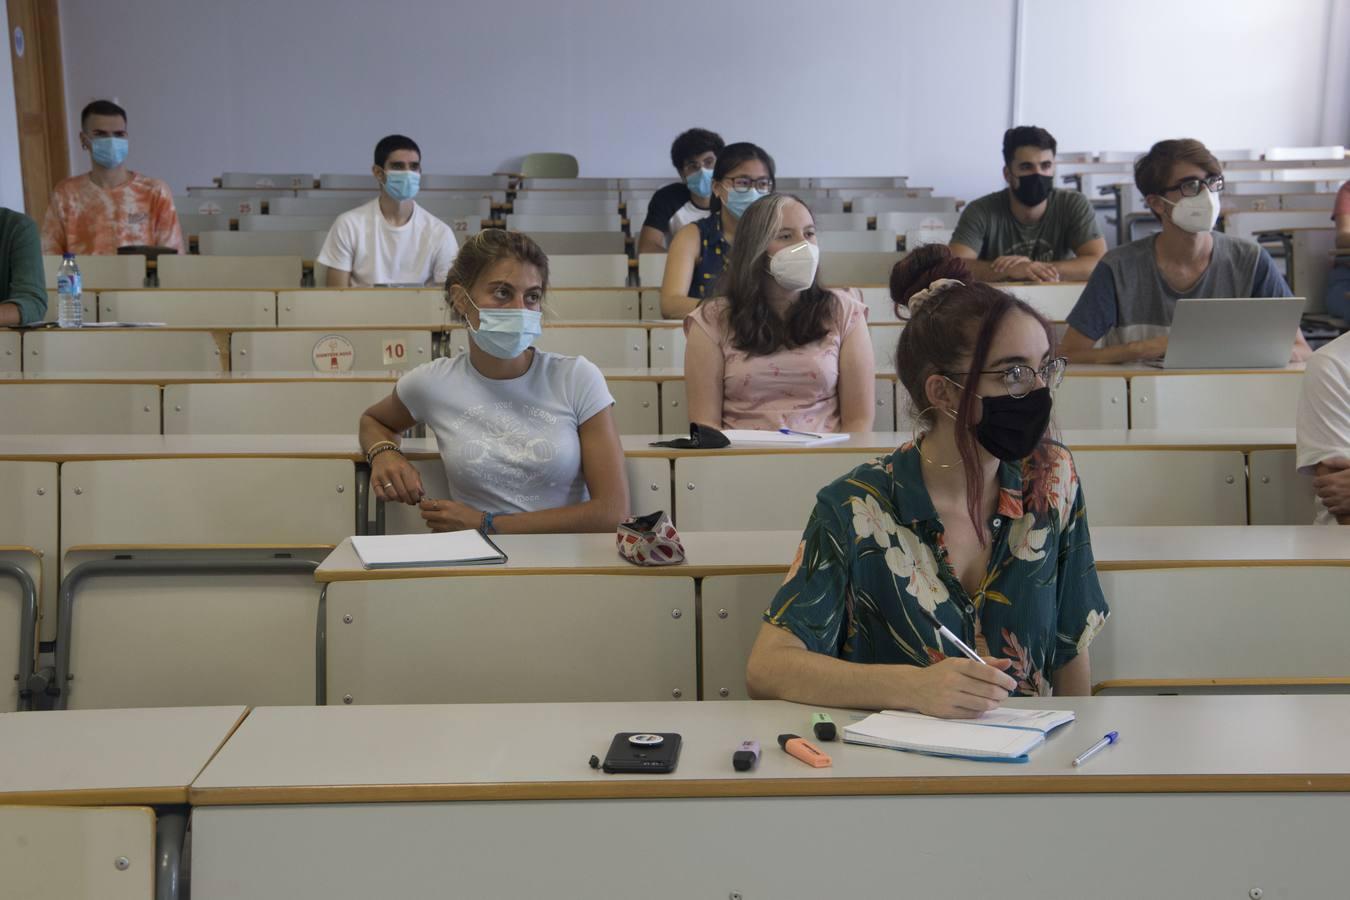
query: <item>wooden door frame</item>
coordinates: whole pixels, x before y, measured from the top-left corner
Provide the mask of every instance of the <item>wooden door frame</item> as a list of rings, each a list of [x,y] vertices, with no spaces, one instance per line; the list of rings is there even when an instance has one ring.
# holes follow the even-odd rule
[[[6,36],[12,63],[25,207],[29,215],[41,222],[55,185],[69,175],[70,170],[58,2],[54,0],[7,0],[9,32]],[[25,53],[22,59],[16,53],[14,29],[23,26]],[[25,128],[30,135],[35,129],[42,133],[39,141],[25,140]]]

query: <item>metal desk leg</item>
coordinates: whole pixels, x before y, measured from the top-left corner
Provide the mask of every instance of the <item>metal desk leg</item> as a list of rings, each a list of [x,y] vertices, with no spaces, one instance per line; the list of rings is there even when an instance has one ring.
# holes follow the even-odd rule
[[[188,895],[184,887],[186,873],[182,863],[188,818],[186,808],[157,809],[156,838],[155,900],[177,900]]]
[[[19,583],[23,596],[20,618],[19,657],[19,670],[16,674],[19,685],[18,700],[18,710],[24,710],[31,708],[32,681],[35,671],[36,657],[34,644],[37,625],[37,592],[35,583],[26,570],[15,563],[0,563],[0,575],[9,576]]]

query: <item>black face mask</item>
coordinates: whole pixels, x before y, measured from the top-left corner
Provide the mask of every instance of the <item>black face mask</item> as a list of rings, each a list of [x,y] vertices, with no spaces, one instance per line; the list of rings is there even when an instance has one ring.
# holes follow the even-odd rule
[[[982,417],[975,430],[977,439],[981,446],[998,459],[1009,462],[1024,459],[1032,453],[1040,442],[1048,426],[1053,403],[1050,388],[1044,387],[1032,391],[1021,398],[1005,395],[982,398]]]
[[[1053,175],[1023,175],[1018,178],[1018,182],[1012,193],[1020,203],[1029,207],[1033,207],[1044,201],[1049,195],[1054,186]]]

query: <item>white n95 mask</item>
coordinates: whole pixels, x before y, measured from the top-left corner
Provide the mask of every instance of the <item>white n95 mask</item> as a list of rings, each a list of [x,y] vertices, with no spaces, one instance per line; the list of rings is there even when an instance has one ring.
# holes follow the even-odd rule
[[[1188,232],[1198,234],[1211,231],[1216,223],[1220,212],[1219,194],[1202,187],[1201,191],[1194,196],[1184,197],[1178,202],[1174,204],[1165,197],[1160,199],[1172,206],[1171,217],[1174,224]]]
[[[771,256],[769,263],[769,272],[776,282],[785,290],[798,291],[806,289],[814,283],[819,261],[819,250],[817,245],[808,241],[802,242],[782,249]]]

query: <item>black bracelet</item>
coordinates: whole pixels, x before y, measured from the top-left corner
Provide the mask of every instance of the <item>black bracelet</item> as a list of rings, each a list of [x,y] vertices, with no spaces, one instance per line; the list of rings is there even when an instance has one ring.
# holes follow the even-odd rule
[[[374,459],[383,452],[390,451],[398,452],[402,455],[401,448],[396,446],[383,446],[376,450],[367,457],[368,464],[372,464]]]

